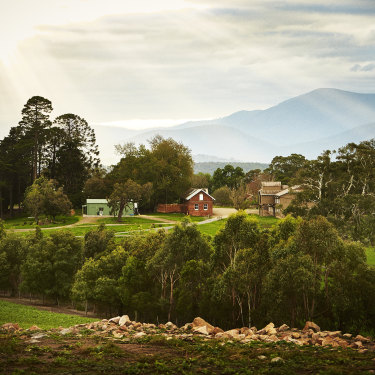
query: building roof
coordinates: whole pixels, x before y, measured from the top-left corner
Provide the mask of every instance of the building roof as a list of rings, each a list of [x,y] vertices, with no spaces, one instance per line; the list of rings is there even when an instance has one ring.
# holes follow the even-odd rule
[[[262,188],[263,186],[266,187],[281,187],[281,182],[279,181],[265,181],[261,182]]]
[[[108,203],[107,199],[87,199],[86,202],[86,204],[106,204]]]
[[[275,196],[279,197],[285,195],[285,194],[294,192],[300,188],[300,185],[296,185],[289,188],[285,189],[275,194]]]
[[[215,200],[215,198],[210,195],[207,190],[209,189],[199,188],[197,189],[190,189],[185,196],[185,200],[189,200],[196,195],[201,192],[206,194],[207,195],[213,200]]]

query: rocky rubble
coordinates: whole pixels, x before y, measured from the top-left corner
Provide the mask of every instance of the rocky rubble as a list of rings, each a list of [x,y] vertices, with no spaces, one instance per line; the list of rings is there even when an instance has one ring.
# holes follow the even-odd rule
[[[244,327],[224,331],[220,328],[213,326],[200,317],[195,318],[193,322],[179,328],[172,322],[158,325],[133,321],[126,315],[116,317],[86,324],[81,324],[68,328],[61,328],[49,331],[63,335],[72,335],[81,336],[88,333],[96,336],[129,341],[133,339],[138,339],[147,335],[163,335],[168,340],[173,338],[192,341],[194,336],[202,337],[206,340],[216,339],[221,340],[235,340],[242,343],[249,343],[254,341],[265,342],[277,342],[281,341],[293,343],[297,345],[304,345],[323,346],[335,348],[352,348],[362,352],[370,350],[375,352],[375,342],[369,338],[358,335],[353,338],[352,334],[339,331],[321,331],[320,327],[313,322],[307,322],[302,330],[291,328],[285,324],[277,328],[272,322],[261,329]],[[35,326],[23,331],[18,324],[7,323],[2,325],[0,331],[23,334],[27,333],[31,343],[36,343],[48,333]]]

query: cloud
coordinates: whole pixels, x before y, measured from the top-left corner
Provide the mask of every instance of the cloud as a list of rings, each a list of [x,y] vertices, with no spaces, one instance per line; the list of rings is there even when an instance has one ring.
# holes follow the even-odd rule
[[[352,66],[351,71],[356,72],[362,71],[363,72],[367,72],[374,71],[375,69],[375,63],[371,63],[366,65],[354,64],[356,65]]]
[[[168,10],[159,12],[104,15],[98,18],[66,24],[53,25],[43,24],[36,29],[36,35],[19,44],[16,62],[11,68],[0,70],[0,81],[9,86],[10,76],[12,89],[3,90],[17,98],[19,111],[30,96],[38,94],[48,97],[53,101],[56,113],[75,112],[94,122],[110,122],[130,119],[205,118],[222,116],[238,110],[264,108],[296,95],[320,87],[334,87],[356,91],[373,91],[375,77],[370,74],[374,69],[372,62],[375,40],[371,2],[345,0],[338,2],[309,1],[233,0],[200,0],[201,8],[194,7]],[[358,71],[369,72],[365,78],[357,74]],[[16,88],[23,91],[15,94]]]

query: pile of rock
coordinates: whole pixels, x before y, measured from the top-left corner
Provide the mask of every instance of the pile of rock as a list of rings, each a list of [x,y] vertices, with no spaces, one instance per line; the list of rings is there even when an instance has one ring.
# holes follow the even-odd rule
[[[192,340],[194,336],[200,336],[207,340],[213,339],[222,340],[234,340],[243,343],[248,343],[253,341],[268,342],[279,342],[281,341],[293,343],[297,345],[308,345],[350,348],[357,349],[362,352],[369,350],[375,351],[375,342],[369,338],[358,335],[354,337],[348,333],[342,334],[342,331],[321,331],[320,327],[313,322],[306,322],[305,326],[301,331],[295,328],[291,328],[285,324],[277,328],[272,322],[260,330],[255,327],[245,327],[223,331],[221,328],[213,326],[200,317],[195,318],[193,322],[186,324],[180,328],[171,322],[158,325],[133,321],[126,315],[122,315],[108,320],[104,319],[100,321],[86,324],[81,324],[68,328],[59,328],[57,331],[62,335],[74,335],[81,336],[85,332],[91,331],[91,334],[99,336],[128,341],[132,339],[138,339],[147,335],[154,335],[158,334],[164,336],[168,339],[176,338],[186,340]],[[7,332],[24,332],[17,324],[7,323],[0,327]],[[40,333],[35,333],[30,337],[35,343],[40,337]],[[25,331],[39,331],[38,327],[34,326]]]

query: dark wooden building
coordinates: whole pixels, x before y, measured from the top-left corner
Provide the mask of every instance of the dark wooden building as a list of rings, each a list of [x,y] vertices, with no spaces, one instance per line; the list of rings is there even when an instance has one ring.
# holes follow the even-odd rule
[[[287,185],[281,185],[281,182],[272,181],[272,182],[261,182],[261,188],[258,195],[259,215],[262,216],[283,216],[281,211],[289,206],[289,205],[295,197],[295,194],[302,191],[301,187],[298,185],[289,188]]]

